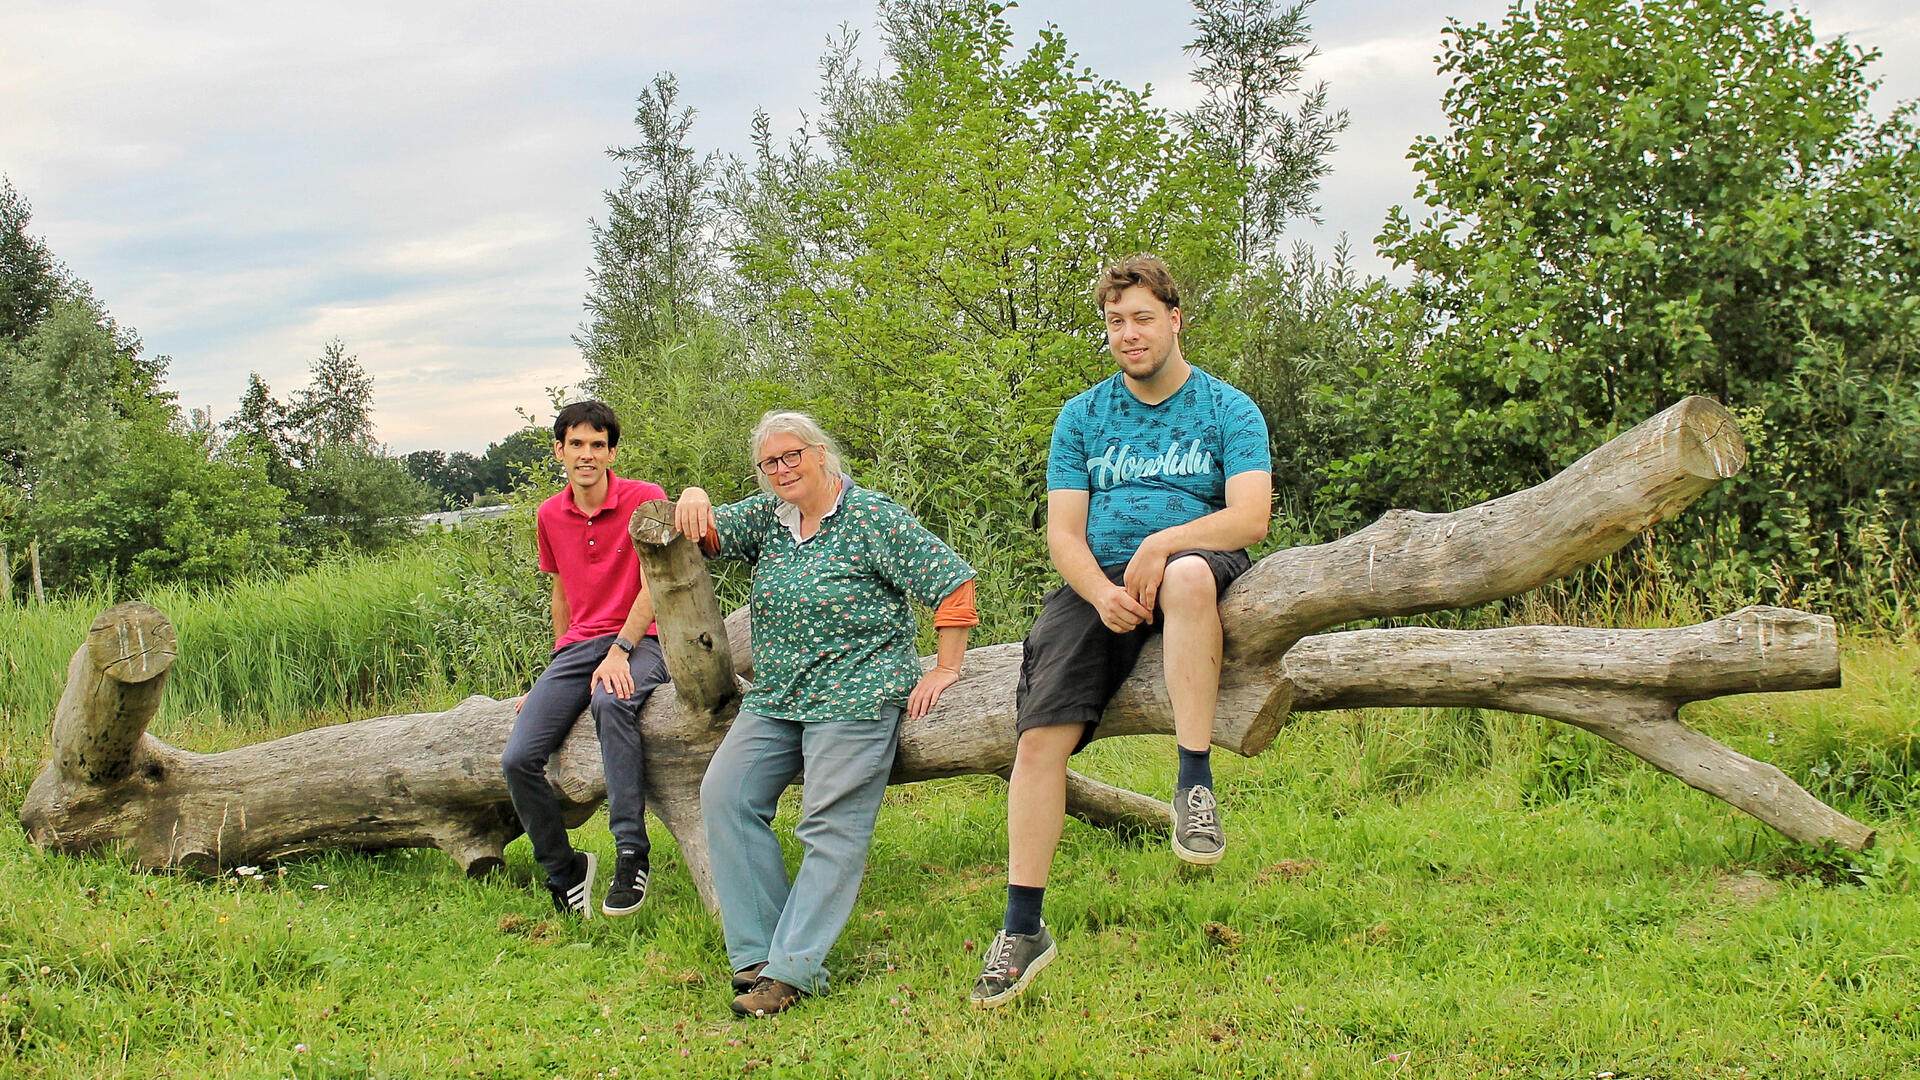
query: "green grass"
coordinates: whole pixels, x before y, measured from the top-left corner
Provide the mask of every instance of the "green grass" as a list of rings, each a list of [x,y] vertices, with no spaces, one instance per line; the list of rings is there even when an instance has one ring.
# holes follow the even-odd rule
[[[732,1020],[722,943],[657,822],[655,893],[637,917],[574,922],[553,917],[523,841],[511,846],[505,875],[470,883],[438,852],[321,856],[214,883],[129,871],[117,857],[42,856],[13,828],[0,836],[0,1077],[881,1076],[995,1077],[1300,1076],[1919,1076],[1920,900],[1902,753],[1914,729],[1920,647],[1866,643],[1849,646],[1847,690],[1727,699],[1688,717],[1720,738],[1809,779],[1879,768],[1890,786],[1837,784],[1828,794],[1885,830],[1878,854],[1853,862],[1792,844],[1728,807],[1557,724],[1487,712],[1411,710],[1301,716],[1261,759],[1220,761],[1217,772],[1233,848],[1211,872],[1180,867],[1165,850],[1069,822],[1047,908],[1063,953],[1021,1002],[989,1014],[967,1010],[964,998],[998,918],[1004,881],[1004,786],[986,777],[927,783],[889,793],[859,907],[832,958],[837,990],[773,1021]],[[1170,782],[1170,743],[1146,738],[1098,744],[1079,763],[1094,776],[1162,795]],[[175,733],[196,750],[273,733],[239,726]],[[610,857],[603,818],[575,836]]]
[[[1732,698],[1690,707],[1686,719],[1743,752],[1772,762],[1883,834],[1877,851],[1859,860],[1801,846],[1578,731],[1548,722],[1476,710],[1371,711],[1300,716],[1262,758],[1216,763],[1232,850],[1211,872],[1180,866],[1167,851],[1069,822],[1048,901],[1062,956],[1021,1002],[988,1014],[964,1002],[1004,902],[1004,785],[986,777],[895,788],[882,813],[862,899],[832,958],[836,991],[774,1021],[733,1021],[719,926],[701,910],[671,840],[656,822],[654,893],[640,915],[581,923],[554,918],[523,841],[510,847],[507,873],[472,883],[437,851],[313,857],[214,882],[131,871],[119,856],[43,856],[14,825],[0,826],[0,1078],[181,1076],[294,1077],[934,1076],[939,1077],[1359,1076],[1736,1077],[1920,1076],[1919,941],[1920,646],[1862,639],[1847,644],[1845,690]],[[445,706],[470,689],[501,695],[522,685],[540,654],[544,608],[519,540],[503,531],[218,592],[150,596],[176,621],[183,647],[154,733],[189,750],[214,751],[345,718]],[[85,597],[65,605],[0,612],[0,809],[10,821],[45,753],[45,730],[70,654],[100,604]],[[1076,765],[1096,777],[1164,797],[1171,779],[1171,742],[1146,737],[1096,744]],[[1692,616],[1653,606],[1587,620],[1672,623]],[[574,835],[610,859],[604,817]]]

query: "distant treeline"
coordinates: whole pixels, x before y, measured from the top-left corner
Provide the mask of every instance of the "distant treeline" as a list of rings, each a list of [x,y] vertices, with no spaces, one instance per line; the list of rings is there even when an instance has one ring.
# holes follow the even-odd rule
[[[407,516],[503,496],[551,461],[549,436],[531,427],[494,444],[482,456],[421,451],[401,462],[375,441],[372,425],[373,379],[340,339],[329,341],[310,365],[310,382],[281,401],[255,373],[234,414],[218,422],[206,411],[183,412],[164,380],[170,358],[147,354],[137,332],[116,322],[85,281],[66,268],[30,229],[28,200],[0,176],[0,545],[11,549],[13,575],[26,573],[25,552],[37,548],[47,588],[127,596],[166,583],[217,584],[248,575],[294,570],[344,551],[378,551],[411,534]]]

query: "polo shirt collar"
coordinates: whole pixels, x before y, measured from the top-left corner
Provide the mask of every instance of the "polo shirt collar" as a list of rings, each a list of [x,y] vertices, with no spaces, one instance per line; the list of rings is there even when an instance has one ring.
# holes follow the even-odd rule
[[[796,542],[804,542],[801,533],[801,511],[796,505],[782,500],[777,500],[778,504],[775,508],[776,519],[785,525]],[[833,506],[822,517],[823,522],[834,515],[844,502],[847,494],[856,486],[850,475],[843,472],[840,475],[840,491]]]
[[[620,486],[617,477],[611,468],[605,470],[608,480],[608,498],[594,515],[589,515],[578,506],[575,500],[576,493],[569,483],[565,490],[566,494],[565,504],[568,509],[582,517],[588,518],[618,508]]]

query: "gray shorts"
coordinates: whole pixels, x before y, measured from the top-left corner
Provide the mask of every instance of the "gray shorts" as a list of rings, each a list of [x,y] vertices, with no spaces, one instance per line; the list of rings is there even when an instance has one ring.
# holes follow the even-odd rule
[[[1113,632],[1102,621],[1096,609],[1069,586],[1063,586],[1046,595],[1040,615],[1027,636],[1017,690],[1017,730],[1071,724],[1084,725],[1075,752],[1087,745],[1109,700],[1132,671],[1146,642],[1162,628],[1162,614],[1157,604],[1154,621],[1123,634]],[[1193,554],[1205,559],[1212,571],[1219,594],[1252,566],[1247,552],[1191,549],[1174,553],[1168,561]],[[1125,565],[1103,568],[1110,581],[1120,584],[1124,575]]]

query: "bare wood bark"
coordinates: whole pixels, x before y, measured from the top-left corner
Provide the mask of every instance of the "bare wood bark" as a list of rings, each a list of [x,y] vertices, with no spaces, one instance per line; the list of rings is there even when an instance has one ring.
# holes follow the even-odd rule
[[[1840,686],[1839,647],[1832,619],[1780,608],[1751,607],[1710,622],[1669,630],[1637,630],[1531,627],[1469,632],[1409,628],[1330,634],[1304,639],[1286,657],[1286,668],[1297,689],[1296,707],[1305,710],[1412,705],[1482,707],[1547,717],[1587,730],[1638,756],[1658,769],[1735,806],[1792,839],[1813,843],[1828,840],[1856,852],[1871,846],[1875,830],[1827,806],[1774,766],[1740,754],[1683,723],[1677,713],[1684,704],[1730,694],[1815,689]]]
[[[157,711],[166,676],[178,649],[172,627],[158,610],[146,604],[131,603],[114,606],[95,618],[84,641],[70,662],[67,685],[57,706],[51,737],[54,762],[63,772],[93,784],[109,784],[121,780],[133,769],[134,749]]]
[[[1228,664],[1275,660],[1304,635],[1354,619],[1397,616],[1483,603],[1537,588],[1617,550],[1651,524],[1670,518],[1704,492],[1744,468],[1746,451],[1728,410],[1707,398],[1690,397],[1599,447],[1557,475],[1532,488],[1445,515],[1395,509],[1359,532],[1329,543],[1273,553],[1234,584],[1221,601]]]
[[[740,693],[722,617],[705,560],[693,542],[679,535],[673,524],[671,502],[655,500],[642,505],[630,518],[629,530],[653,596],[662,652],[684,708],[698,709],[719,725],[730,721]]]
[[[29,558],[31,566],[31,580],[32,594],[37,605],[44,606],[45,600],[42,580],[39,547],[38,541],[34,540],[29,543]]]
[[[0,605],[10,604],[12,600],[12,567],[8,546],[4,543],[0,543]]]
[[[1167,802],[1099,782],[1069,769],[1067,776],[1067,813],[1089,824],[1128,833],[1165,833],[1170,828],[1170,808]]]

